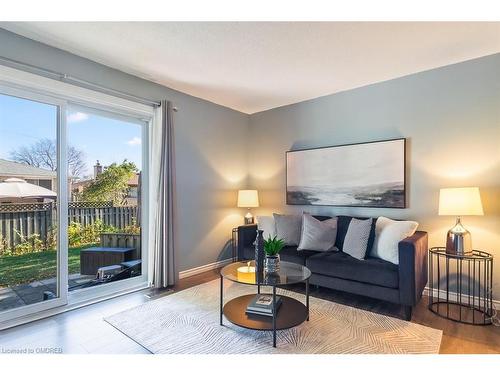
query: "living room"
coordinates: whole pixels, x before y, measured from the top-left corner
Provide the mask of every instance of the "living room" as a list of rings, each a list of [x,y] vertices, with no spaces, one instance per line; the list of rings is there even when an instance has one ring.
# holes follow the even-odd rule
[[[88,15],[76,21],[63,12],[57,19],[14,17],[0,21],[0,350],[13,365],[23,359],[18,354],[155,354],[175,362],[171,354],[187,354],[202,365],[204,354],[322,354],[335,363],[338,354],[350,354],[353,367],[358,354],[421,354],[432,367],[437,354],[492,354],[494,367],[500,355],[500,275],[497,264],[500,222],[500,25],[493,10],[467,19],[461,12],[451,19],[438,12],[409,18],[406,13],[374,19],[346,9],[346,19],[324,19],[320,13],[299,20],[270,6],[268,18],[223,13],[215,6],[213,19],[193,16],[151,21],[124,14],[119,23],[105,11],[100,23]],[[263,364],[282,365],[284,356],[256,356]]]

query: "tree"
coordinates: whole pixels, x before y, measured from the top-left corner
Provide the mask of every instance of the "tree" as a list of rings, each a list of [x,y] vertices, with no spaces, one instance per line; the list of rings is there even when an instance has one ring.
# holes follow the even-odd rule
[[[11,152],[11,158],[15,161],[39,168],[48,169],[54,171],[57,169],[57,150],[56,141],[46,138],[38,141],[28,146],[24,146]],[[85,171],[85,155],[83,151],[69,145],[67,153],[69,172],[72,177],[80,176],[81,173]]]
[[[132,162],[125,160],[120,164],[114,163],[110,165],[93,181],[85,188],[83,190],[80,199],[83,201],[111,201],[115,204],[122,204],[128,193],[129,189],[128,181],[138,172],[136,165]]]

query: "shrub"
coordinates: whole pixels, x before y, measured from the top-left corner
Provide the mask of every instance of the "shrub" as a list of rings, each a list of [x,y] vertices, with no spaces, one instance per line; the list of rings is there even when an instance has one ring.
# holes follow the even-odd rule
[[[9,249],[7,240],[0,235],[0,257],[4,256],[9,255],[10,251],[10,247]]]
[[[20,232],[16,230],[15,233],[20,238],[20,242],[12,248],[7,248],[6,240],[2,240],[2,256],[19,255],[38,252],[45,250],[45,243],[41,239],[39,234],[32,234],[28,236],[25,236]]]
[[[57,246],[57,227],[58,226],[54,225],[47,230],[45,242],[45,246],[46,250],[49,249],[55,249]]]
[[[134,216],[132,219],[132,224],[124,227],[122,230],[116,229],[116,232],[131,234],[140,234],[140,230],[141,230],[140,226],[137,225],[137,220]]]
[[[123,229],[119,229],[113,226],[107,225],[100,219],[96,220],[92,224],[84,226],[77,222],[71,222],[68,226],[68,247],[77,247],[99,243],[100,239],[100,233],[119,233],[140,234],[141,229],[134,218],[131,225],[127,226]],[[45,240],[42,240],[39,234],[33,234],[26,236],[17,231],[15,232],[20,241],[15,247],[10,248],[6,239],[0,236],[0,257],[27,254],[50,250],[57,248],[57,226],[52,226],[47,231]]]
[[[93,223],[87,226],[83,226],[77,222],[71,222],[68,227],[68,238],[69,246],[72,247],[98,243],[100,239],[99,238],[100,233],[105,232],[109,232],[114,233],[118,231],[114,226],[105,225],[102,220],[98,219]]]

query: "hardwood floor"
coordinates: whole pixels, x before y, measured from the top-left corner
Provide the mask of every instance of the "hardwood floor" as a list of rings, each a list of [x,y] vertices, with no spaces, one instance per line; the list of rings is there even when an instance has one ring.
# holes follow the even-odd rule
[[[103,318],[151,300],[171,294],[171,290],[152,291],[146,290],[118,297],[102,302],[0,332],[0,354],[15,349],[31,349],[36,352],[42,348],[53,348],[64,353],[129,354],[149,354],[147,350],[105,322]],[[438,317],[427,309],[427,300],[425,296],[414,310],[412,322],[443,330],[443,336],[440,353],[500,353],[500,327],[490,326],[483,327],[460,324]],[[399,306],[365,297],[356,296],[323,288],[311,287],[311,296],[325,299],[386,315],[401,317],[402,312]],[[218,278],[218,269],[180,280],[173,292],[178,291]],[[296,286],[294,290],[303,292],[303,286]]]

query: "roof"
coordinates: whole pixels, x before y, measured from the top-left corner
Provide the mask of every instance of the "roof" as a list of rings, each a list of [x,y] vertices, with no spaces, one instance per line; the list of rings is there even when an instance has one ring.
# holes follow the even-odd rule
[[[91,179],[84,180],[80,180],[72,183],[73,188],[75,188],[81,186],[85,187],[95,180],[93,179],[95,178],[89,178]],[[139,173],[135,173],[127,182],[128,187],[129,186],[138,186],[139,184]]]
[[[57,176],[57,172],[41,168],[38,168],[33,166],[4,159],[0,159],[0,176],[10,176],[33,177],[39,177],[54,178]]]
[[[131,186],[138,186],[139,184],[139,173],[135,173],[128,181],[128,185]]]

